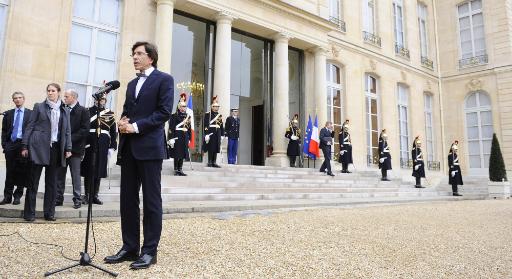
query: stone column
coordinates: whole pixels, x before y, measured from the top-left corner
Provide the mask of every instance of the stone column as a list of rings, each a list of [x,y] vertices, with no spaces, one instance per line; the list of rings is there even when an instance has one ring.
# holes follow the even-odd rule
[[[327,113],[328,115],[327,106],[327,101],[326,78],[326,54],[327,50],[323,47],[318,47],[314,49],[314,80],[315,100],[316,108],[315,112],[318,116],[318,121],[319,129],[325,126],[324,125],[327,120]]]
[[[175,0],[156,0],[157,8],[156,20],[155,33],[155,43],[158,49],[158,69],[163,72],[170,73],[171,69],[172,41],[172,34],[173,12]]]
[[[213,95],[218,95],[220,107],[219,112],[222,114],[224,122],[229,115],[230,107],[230,84],[231,62],[231,30],[233,17],[223,12],[219,12],[216,17],[217,22],[216,29],[215,63],[214,80]]]
[[[275,63],[274,76],[273,108],[272,128],[273,155],[267,159],[267,164],[277,166],[289,166],[289,161],[286,155],[287,144],[288,140],[284,136],[285,131],[288,127],[291,116],[289,114],[289,73],[288,46],[289,36],[279,33],[274,36],[275,46],[275,55],[274,59]]]

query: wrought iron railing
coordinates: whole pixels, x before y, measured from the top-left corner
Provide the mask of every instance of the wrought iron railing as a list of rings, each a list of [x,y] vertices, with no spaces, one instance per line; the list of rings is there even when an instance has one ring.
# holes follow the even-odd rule
[[[428,57],[421,56],[421,64],[425,67],[430,69],[433,70],[433,61],[427,58]]]
[[[363,32],[363,36],[364,42],[366,42],[375,45],[379,47],[381,47],[381,38],[378,36],[374,34],[364,31]]]
[[[330,16],[329,21],[333,23],[337,26],[338,26],[338,29],[344,32],[346,32],[346,25],[345,21],[344,21],[339,18]]]
[[[481,65],[488,63],[488,55],[485,54],[485,55],[476,56],[459,60],[459,68],[470,67]]]
[[[395,52],[396,54],[405,58],[410,59],[410,51],[402,45],[397,43],[395,43]]]
[[[404,158],[400,158],[400,167],[403,168],[408,169],[412,169],[413,165],[413,161],[410,159]]]
[[[440,169],[440,162],[438,161],[429,161],[428,160],[427,165],[428,170],[436,171],[440,171],[441,167]]]

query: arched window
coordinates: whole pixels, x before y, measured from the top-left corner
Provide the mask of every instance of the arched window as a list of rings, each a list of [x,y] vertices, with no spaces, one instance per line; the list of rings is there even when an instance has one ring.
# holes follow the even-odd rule
[[[379,124],[378,91],[377,78],[369,74],[365,74],[365,92],[366,122],[367,153],[367,159],[368,165],[374,164],[378,164],[378,144]]]
[[[479,91],[472,93],[465,99],[465,107],[466,133],[468,145],[467,147],[469,162],[469,168],[476,171],[488,168],[489,162],[489,158],[493,133],[492,115],[491,106],[491,101],[489,97],[486,93]]]
[[[338,154],[339,150],[338,134],[341,130],[343,111],[342,95],[343,89],[341,75],[341,71],[340,67],[330,63],[327,63],[327,96],[328,116],[328,120],[332,121],[335,133],[334,142],[335,143],[334,150],[334,154]]]

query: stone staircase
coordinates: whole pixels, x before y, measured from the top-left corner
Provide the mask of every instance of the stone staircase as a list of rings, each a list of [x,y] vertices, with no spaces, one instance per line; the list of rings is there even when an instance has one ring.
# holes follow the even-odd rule
[[[367,169],[348,174],[336,173],[336,177],[330,177],[320,172],[316,169],[300,168],[289,168],[265,166],[229,165],[224,165],[219,169],[206,167],[202,164],[193,162],[191,171],[189,163],[185,163],[184,170],[189,176],[181,177],[173,175],[173,161],[164,161],[162,176],[162,198],[164,203],[174,202],[221,201],[293,200],[323,200],[359,198],[369,199],[388,198],[409,198],[417,200],[424,197],[429,200],[438,198],[444,200],[452,195],[450,187],[437,187],[442,181],[441,176],[430,178],[433,184],[424,189],[415,189],[409,172],[399,173],[389,182],[380,181],[380,172],[376,169]],[[110,177],[102,180],[100,191],[100,199],[106,202],[118,202],[120,197],[120,170],[119,166],[113,166]],[[65,201],[72,201],[71,181],[68,174],[65,197]]]

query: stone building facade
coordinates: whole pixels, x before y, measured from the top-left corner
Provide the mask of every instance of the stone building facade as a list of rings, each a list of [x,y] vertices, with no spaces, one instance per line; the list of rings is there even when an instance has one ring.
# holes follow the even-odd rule
[[[387,130],[395,168],[408,168],[409,153],[414,137],[420,135],[431,170],[445,169],[447,152],[451,142],[457,138],[460,142],[463,169],[472,174],[485,174],[490,148],[489,136],[497,132],[508,169],[512,169],[512,55],[512,1],[508,0],[280,0],[55,0],[43,1],[21,0],[0,0],[0,106],[4,110],[13,106],[9,96],[16,90],[26,93],[28,106],[43,99],[46,84],[54,81],[79,90],[81,103],[91,105],[90,95],[106,80],[119,79],[123,86],[109,97],[109,106],[118,113],[123,105],[125,85],[135,76],[130,55],[133,42],[143,40],[155,42],[159,49],[159,69],[175,76],[175,101],[182,90],[192,95],[195,111],[196,149],[192,151],[194,160],[200,160],[201,116],[208,108],[212,96],[217,95],[221,104],[221,114],[227,116],[230,108],[240,107],[242,124],[239,157],[240,164],[287,165],[285,131],[294,114],[299,114],[303,131],[309,116],[318,118],[319,127],[328,119],[334,122],[337,132],[346,118],[350,119],[355,165],[359,168],[374,167],[378,135],[383,128]]]

